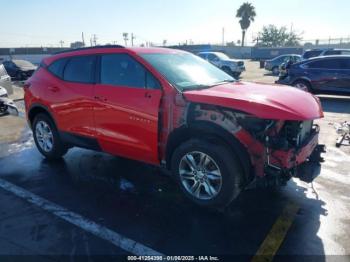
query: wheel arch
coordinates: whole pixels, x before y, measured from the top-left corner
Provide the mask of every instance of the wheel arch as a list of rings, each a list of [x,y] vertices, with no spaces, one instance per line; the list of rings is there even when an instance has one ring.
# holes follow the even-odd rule
[[[312,88],[311,80],[309,78],[305,77],[300,77],[298,78],[294,80],[293,79],[292,85],[293,85],[298,81],[302,81],[307,83]]]
[[[171,160],[173,153],[178,146],[184,142],[192,138],[197,138],[212,142],[221,142],[226,145],[228,145],[228,147],[238,158],[246,180],[248,182],[253,178],[252,173],[252,167],[249,155],[247,151],[243,145],[230,133],[223,128],[216,124],[206,121],[199,121],[197,120],[189,125],[180,127],[174,130],[169,136],[166,148],[166,165],[167,169],[171,169]]]
[[[52,114],[49,109],[45,106],[41,104],[33,104],[30,108],[28,112],[28,120],[30,127],[31,128],[36,115],[43,113],[49,116],[57,128],[57,126],[55,120]]]

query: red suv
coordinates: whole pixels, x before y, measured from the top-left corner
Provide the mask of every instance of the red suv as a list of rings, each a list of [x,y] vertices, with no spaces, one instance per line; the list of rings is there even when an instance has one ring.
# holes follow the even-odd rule
[[[170,170],[186,196],[199,205],[210,207],[222,207],[228,205],[251,181],[261,181],[276,184],[283,184],[293,176],[304,176],[305,172],[296,172],[310,167],[311,163],[319,160],[322,147],[318,145],[319,130],[312,120],[324,117],[319,100],[311,94],[291,87],[239,82],[224,72],[199,57],[179,50],[158,48],[126,48],[119,46],[107,46],[66,51],[44,59],[38,69],[25,85],[25,100],[27,116],[38,150],[48,159],[59,159],[73,146],[97,150],[164,167]],[[311,176],[301,178],[312,181]]]

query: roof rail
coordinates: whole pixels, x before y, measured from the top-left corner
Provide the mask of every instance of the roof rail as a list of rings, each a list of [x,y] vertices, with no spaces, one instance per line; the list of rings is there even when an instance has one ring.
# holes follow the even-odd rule
[[[54,55],[58,54],[72,52],[77,51],[93,49],[100,48],[125,48],[124,46],[118,45],[96,45],[98,46],[86,47],[78,48],[74,49],[70,48],[72,49],[66,49],[68,50],[59,51],[52,54],[56,54]]]

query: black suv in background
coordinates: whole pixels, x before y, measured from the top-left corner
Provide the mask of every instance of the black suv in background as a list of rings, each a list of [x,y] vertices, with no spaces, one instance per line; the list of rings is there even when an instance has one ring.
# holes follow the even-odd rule
[[[297,87],[306,91],[315,92],[333,92],[350,93],[350,56],[342,55],[338,56],[328,56],[312,58],[292,65],[287,69],[287,74],[280,78],[276,83],[290,85]]]

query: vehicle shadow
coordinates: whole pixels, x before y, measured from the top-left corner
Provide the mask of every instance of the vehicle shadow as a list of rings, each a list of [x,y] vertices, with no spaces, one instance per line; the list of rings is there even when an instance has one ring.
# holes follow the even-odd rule
[[[317,96],[320,98],[323,109],[326,112],[341,113],[350,114],[350,96],[346,96],[322,95]]]
[[[67,208],[103,224],[109,228],[152,247],[162,253],[174,255],[184,254],[199,255],[225,255],[234,256],[235,261],[240,260],[244,261],[253,257],[287,204],[291,201],[295,202],[300,208],[283,244],[279,250],[277,259],[283,260],[286,256],[317,255],[317,261],[322,261],[322,256],[324,252],[322,241],[317,235],[320,225],[320,217],[328,214],[321,199],[311,199],[306,196],[306,189],[291,181],[287,187],[275,190],[257,189],[246,190],[224,211],[209,210],[195,206],[185,199],[172,178],[164,174],[159,168],[137,162],[90,151],[78,149],[73,149],[65,158],[59,162],[42,161],[39,168],[44,180],[38,194]]]

